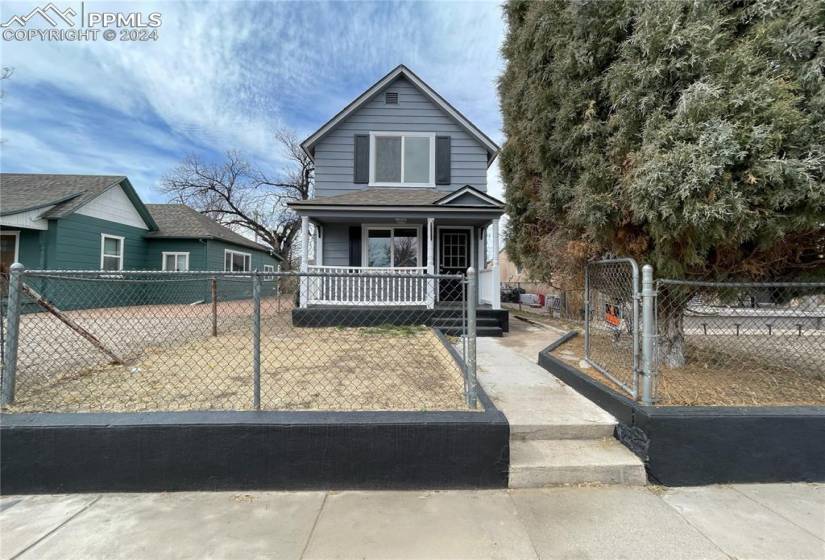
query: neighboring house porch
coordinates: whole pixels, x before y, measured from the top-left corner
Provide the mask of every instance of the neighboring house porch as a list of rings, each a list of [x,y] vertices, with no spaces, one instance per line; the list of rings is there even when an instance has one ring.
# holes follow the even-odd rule
[[[459,281],[425,279],[424,274],[464,275],[471,265],[478,271],[478,304],[500,310],[498,258],[499,248],[499,219],[504,210],[502,202],[468,185],[451,193],[419,188],[378,188],[319,198],[290,204],[302,217],[301,254],[301,271],[320,274],[308,277],[301,290],[300,307],[323,306],[418,306],[429,309],[460,303],[464,296]],[[488,239],[491,259],[488,264]]]

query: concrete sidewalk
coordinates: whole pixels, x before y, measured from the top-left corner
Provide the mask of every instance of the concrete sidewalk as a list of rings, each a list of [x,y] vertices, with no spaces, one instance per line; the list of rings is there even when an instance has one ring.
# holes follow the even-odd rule
[[[44,496],[8,496],[0,499],[0,557],[25,559],[300,558],[538,558],[725,559],[825,559],[825,485],[787,484],[783,485],[745,485],[671,489],[630,487],[565,487],[531,490],[415,492],[276,492],[123,494]]]

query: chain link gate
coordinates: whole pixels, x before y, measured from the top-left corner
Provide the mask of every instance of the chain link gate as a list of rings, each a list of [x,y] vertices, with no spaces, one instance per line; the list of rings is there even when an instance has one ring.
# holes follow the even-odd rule
[[[628,257],[590,262],[585,269],[585,361],[604,375],[635,399],[639,392],[639,376],[641,349],[640,345],[641,323],[640,311],[639,268],[636,262]]]

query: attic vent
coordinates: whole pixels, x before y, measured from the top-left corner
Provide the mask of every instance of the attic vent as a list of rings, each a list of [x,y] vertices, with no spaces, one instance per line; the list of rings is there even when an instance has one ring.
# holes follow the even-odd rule
[[[398,104],[398,93],[396,92],[386,92],[385,95],[385,103],[388,104]]]

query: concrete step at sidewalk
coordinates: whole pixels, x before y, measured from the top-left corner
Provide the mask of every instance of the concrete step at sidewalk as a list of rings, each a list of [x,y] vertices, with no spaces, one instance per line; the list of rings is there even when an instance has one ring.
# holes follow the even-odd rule
[[[510,423],[510,437],[512,441],[557,440],[599,440],[612,437],[614,433],[615,423],[611,422],[595,423],[589,423],[574,421],[565,422],[559,419],[551,423]]]
[[[641,460],[616,440],[606,438],[597,440],[535,440],[517,441],[511,440],[509,488],[534,488],[570,484],[616,484],[634,486],[646,484],[646,474]]]

